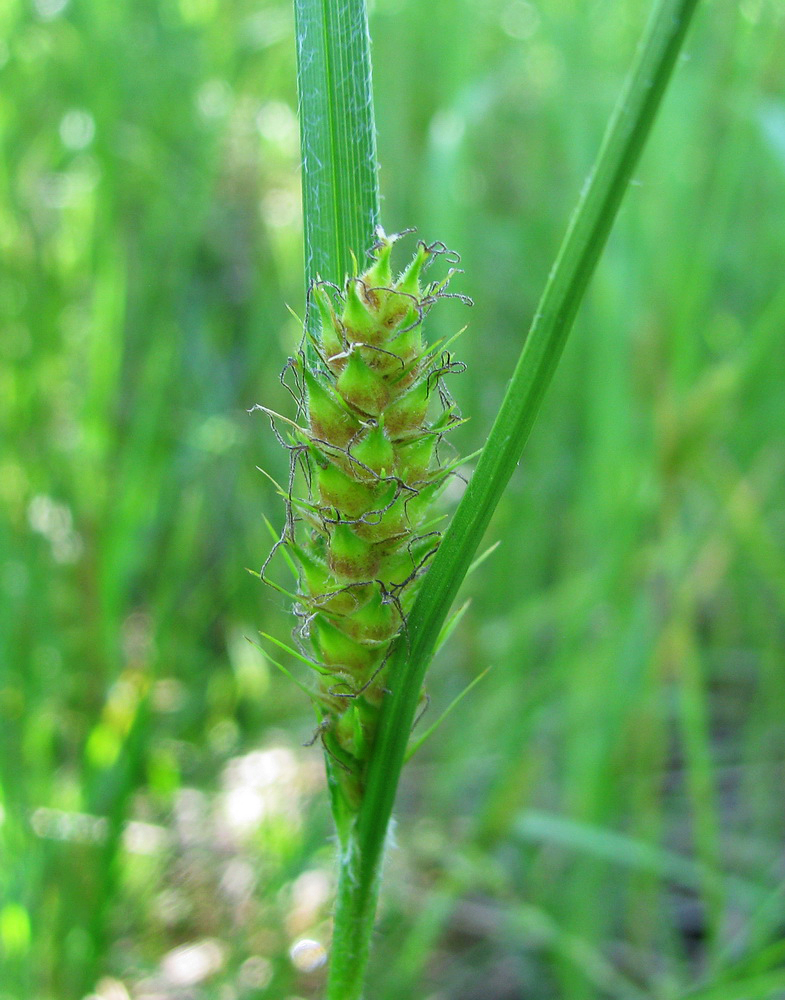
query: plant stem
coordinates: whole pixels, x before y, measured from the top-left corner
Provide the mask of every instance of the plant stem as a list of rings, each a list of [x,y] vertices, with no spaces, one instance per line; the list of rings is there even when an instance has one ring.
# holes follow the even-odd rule
[[[378,868],[366,899],[366,893],[358,893],[359,875],[362,865],[362,848],[354,829],[348,838],[341,855],[339,869],[339,881],[326,1000],[360,1000],[369,953],[380,880]]]
[[[353,257],[360,262],[374,240],[374,232],[380,218],[375,127],[372,93],[370,46],[365,0],[295,0],[298,90],[301,141],[306,290],[319,278],[341,285],[346,274],[355,272]],[[368,956],[378,889],[377,877],[360,898],[355,891],[362,857],[353,824],[331,775],[330,783],[334,816],[341,843],[338,898],[335,917],[328,990],[329,1000],[358,1000]],[[308,324],[316,323],[316,310],[308,310]],[[327,757],[328,776],[334,765]]]

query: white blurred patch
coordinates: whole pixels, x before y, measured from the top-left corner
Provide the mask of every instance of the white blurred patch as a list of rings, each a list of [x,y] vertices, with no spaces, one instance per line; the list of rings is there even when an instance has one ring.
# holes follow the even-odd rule
[[[227,791],[224,801],[224,815],[230,826],[238,832],[247,832],[257,827],[265,815],[265,796],[257,789],[246,786],[241,786]]]
[[[197,108],[204,118],[220,118],[226,115],[231,106],[232,98],[232,90],[227,81],[220,79],[215,79],[205,82],[200,88],[196,97]]]
[[[174,824],[177,836],[183,846],[194,846],[204,842],[209,838],[208,807],[208,800],[206,795],[197,789],[189,788],[180,788],[176,794],[174,806]]]
[[[121,627],[121,643],[124,655],[127,661],[132,664],[144,664],[150,657],[154,651],[153,628],[153,621],[149,614],[143,611],[134,611],[125,618]]]
[[[156,711],[164,713],[176,712],[183,707],[187,699],[187,691],[183,683],[174,678],[162,678],[153,684],[152,695],[152,703]]]
[[[99,173],[95,161],[88,156],[80,159],[78,168],[62,172],[51,172],[31,177],[29,200],[34,209],[42,208],[54,210],[61,210],[77,204],[91,194],[99,179]]]
[[[299,821],[299,803],[300,767],[294,753],[285,747],[274,747],[266,750],[255,751],[230,761],[224,773],[225,791],[222,798],[221,815],[232,833],[242,835],[250,834],[264,820],[277,816],[284,816],[295,821]]]
[[[68,4],[68,0],[34,0],[33,5],[38,16],[43,20],[52,20],[59,16],[65,9]]]
[[[185,894],[178,889],[165,889],[158,894],[154,903],[154,911],[156,918],[163,922],[166,926],[173,927],[189,917],[192,911],[192,906]]]
[[[436,113],[431,120],[429,130],[430,139],[433,145],[441,149],[452,149],[458,146],[464,137],[466,130],[466,122],[463,116],[454,110],[444,109]]]
[[[298,140],[298,125],[296,116],[288,104],[281,101],[272,100],[263,104],[256,117],[256,126],[263,138],[282,147],[285,151],[290,152],[296,151]]]
[[[95,993],[89,995],[83,1000],[130,1000],[130,995],[124,984],[119,980],[109,977],[105,977],[98,982]]]
[[[309,973],[314,972],[325,964],[327,957],[327,953],[323,945],[314,939],[301,939],[290,948],[290,957],[293,964],[299,971]]]
[[[39,807],[31,815],[31,825],[34,833],[43,839],[89,844],[100,844],[106,839],[108,824],[106,818],[84,813],[44,807]]]
[[[71,511],[67,506],[45,495],[39,495],[32,497],[27,510],[28,522],[32,530],[44,536],[50,543],[55,561],[62,563],[71,563],[76,561],[82,553],[83,547],[82,539],[74,529]]]
[[[234,905],[240,905],[250,899],[256,882],[256,875],[252,866],[249,862],[239,858],[234,858],[225,865],[220,884],[221,891],[231,900]]]
[[[130,853],[141,855],[152,855],[162,852],[169,844],[170,837],[168,832],[164,827],[139,821],[131,821],[126,825],[123,835],[123,847]]]
[[[243,988],[249,990],[264,989],[272,979],[273,969],[271,962],[262,956],[251,956],[241,965],[238,976],[239,985]]]
[[[193,986],[212,976],[222,968],[225,960],[225,949],[219,942],[213,939],[206,940],[178,947],[166,954],[161,962],[161,970],[165,979],[170,985],[181,987]]]
[[[67,148],[73,150],[80,150],[86,148],[92,141],[95,135],[95,120],[89,112],[83,109],[70,109],[62,118],[59,127],[60,138]]]
[[[241,28],[245,43],[258,48],[266,48],[290,37],[292,29],[291,18],[288,6],[278,7],[271,5],[246,19]]]
[[[511,37],[520,40],[525,40],[531,37],[536,31],[540,23],[540,14],[534,5],[524,0],[512,0],[502,11],[500,17],[500,24],[504,32]]]
[[[292,227],[301,222],[301,205],[299,192],[293,190],[278,188],[273,188],[267,192],[262,201],[261,209],[264,220],[272,228],[287,228]]]
[[[211,454],[218,455],[227,451],[237,444],[240,438],[239,428],[235,422],[222,415],[211,415],[199,425],[195,429],[193,433],[193,442],[195,446]]]
[[[292,906],[287,916],[287,929],[292,936],[300,934],[311,928],[321,920],[323,909],[330,899],[332,892],[332,880],[326,871],[319,869],[303,872],[292,885]]]

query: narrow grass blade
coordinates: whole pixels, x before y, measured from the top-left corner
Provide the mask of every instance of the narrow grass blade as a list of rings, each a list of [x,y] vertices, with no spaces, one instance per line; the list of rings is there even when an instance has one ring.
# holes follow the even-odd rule
[[[504,926],[507,933],[512,933],[517,938],[535,936],[577,969],[586,984],[597,988],[603,995],[619,1000],[647,1000],[648,994],[622,973],[590,942],[566,931],[547,913],[541,908],[533,906],[515,906],[505,915]]]
[[[763,888],[754,882],[735,877],[726,877],[718,870],[662,847],[610,830],[543,812],[529,811],[521,817],[515,825],[515,834],[519,839],[533,843],[557,845],[570,850],[594,856],[614,865],[652,874],[664,880],[698,891],[708,883],[713,890],[723,882],[732,886],[735,897],[746,906],[754,907],[760,904],[763,897]]]
[[[391,693],[386,700],[374,752],[369,767],[366,790],[358,825],[358,837],[363,847],[356,906],[373,906],[375,875],[383,847],[422,680],[443,623],[497,503],[517,463],[559,359],[574,318],[654,120],[698,0],[664,0],[655,7],[633,70],[613,115],[595,165],[548,280],[528,336],[501,407],[471,481],[429,571],[409,618],[408,643],[400,643],[393,655],[389,673]]]
[[[466,574],[467,576],[474,572],[477,569],[494,553],[501,543],[502,541],[498,540],[490,546],[470,564]]]
[[[775,1000],[775,996],[780,996],[785,988],[785,971],[779,970],[758,975],[733,983],[723,983],[703,989],[678,994],[678,1000]]]
[[[295,677],[295,675],[282,664],[269,655],[269,653],[260,645],[246,636],[247,641],[254,647],[262,652],[266,659],[271,663],[301,690],[306,694],[308,698],[316,704],[318,701],[313,691]]]
[[[272,643],[311,669],[329,676],[329,672],[320,667],[319,665],[310,660],[292,647],[271,635],[265,632],[259,631],[263,638]]]
[[[433,724],[413,743],[408,748],[405,758],[405,762],[408,762],[417,751],[426,741],[439,727],[463,699],[487,674],[492,667],[488,667],[470,682],[453,700]]]
[[[472,601],[468,600],[452,613],[443,626],[441,630],[434,648],[434,652],[437,652],[449,639],[455,629],[464,616]]]
[[[306,283],[318,276],[338,284],[352,268],[352,254],[359,260],[371,243],[379,215],[376,145],[372,97],[370,52],[365,0],[295,0],[298,84],[300,116]]]

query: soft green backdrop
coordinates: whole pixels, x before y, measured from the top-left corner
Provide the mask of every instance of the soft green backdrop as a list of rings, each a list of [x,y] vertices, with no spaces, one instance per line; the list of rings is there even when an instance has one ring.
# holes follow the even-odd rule
[[[303,748],[315,726],[303,696],[249,642],[261,628],[286,638],[292,624],[285,604],[244,570],[259,567],[271,543],[261,514],[279,524],[282,511],[258,464],[283,477],[286,458],[251,405],[289,406],[277,375],[297,343],[303,299],[292,19],[288,4],[243,0],[9,0],[0,7],[0,992],[1,1000],[272,1000],[319,997],[322,972],[301,971],[311,953],[288,951],[302,937],[328,943],[333,858],[317,748]],[[465,587],[474,603],[431,673],[432,716],[489,664],[494,668],[413,761],[403,783],[371,978],[374,1000],[590,1000],[682,997],[702,984],[715,984],[714,1000],[785,996],[785,285],[785,9],[775,0],[706,2],[519,471],[488,533],[502,544]],[[459,249],[466,272],[455,285],[477,301],[471,313],[455,302],[434,313],[433,336],[470,324],[458,347],[470,370],[451,384],[469,422],[461,433],[465,452],[481,445],[647,14],[643,0],[376,0],[371,15],[384,222]]]

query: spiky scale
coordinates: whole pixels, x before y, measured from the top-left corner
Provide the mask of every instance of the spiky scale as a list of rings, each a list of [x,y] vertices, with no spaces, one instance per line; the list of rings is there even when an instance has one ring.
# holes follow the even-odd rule
[[[355,473],[360,480],[367,481],[369,477],[373,480],[382,477],[393,469],[395,462],[395,450],[392,443],[385,433],[381,425],[377,424],[369,429],[356,444],[351,447],[350,454],[357,466]]]
[[[402,443],[396,450],[396,461],[395,472],[403,481],[415,486],[421,484],[429,478],[430,471],[434,461],[436,440],[435,436],[429,435]]]
[[[329,565],[338,580],[342,582],[350,582],[369,581],[373,579],[379,567],[379,556],[373,545],[358,536],[347,523],[336,524],[330,536],[329,553]]]
[[[349,279],[346,285],[346,300],[341,320],[346,332],[347,339],[356,342],[376,344],[384,337],[384,331],[379,322],[378,318],[371,312],[369,303],[366,293],[366,287],[360,279]]]
[[[322,616],[318,617],[316,641],[324,663],[333,669],[338,668],[356,677],[358,690],[365,683],[374,667],[378,664],[382,655],[379,645],[358,641],[348,636]]]
[[[429,398],[428,384],[427,379],[423,379],[410,389],[406,391],[387,407],[384,414],[386,432],[393,439],[399,438],[419,428],[423,423],[428,408]]]
[[[337,381],[336,387],[339,394],[349,405],[365,414],[378,417],[391,400],[391,387],[384,377],[368,366],[358,350],[350,350],[346,363]]]
[[[388,495],[384,498],[387,502],[381,505],[377,511],[369,513],[364,519],[359,519],[352,526],[355,533],[361,538],[374,544],[383,542],[404,532],[410,524],[406,500],[413,495],[397,489],[393,482]]]
[[[410,296],[415,300],[421,300],[421,294],[420,279],[424,265],[429,256],[429,250],[420,243],[413,259],[398,279],[395,287],[398,293]]]
[[[324,385],[310,370],[306,369],[305,379],[310,428],[316,439],[343,449],[361,427],[359,420],[343,407],[333,392]]]
[[[342,369],[342,364],[336,364],[332,359],[341,356],[343,349],[343,345],[339,323],[333,309],[328,295],[324,288],[320,286],[316,286],[313,291],[313,296],[316,303],[320,319],[320,346],[325,360],[330,366],[333,371]]]
[[[381,594],[377,591],[366,605],[353,614],[335,621],[335,625],[348,636],[362,643],[381,643],[390,639],[399,631],[401,624],[401,619],[400,615],[392,602],[385,602]]]
[[[324,468],[319,469],[317,475],[320,498],[323,504],[340,510],[344,517],[357,518],[374,507],[377,497],[378,490],[354,478],[330,461]]]
[[[371,267],[364,274],[364,283],[372,292],[377,289],[389,288],[393,283],[393,279],[391,267],[391,259],[393,244],[393,240],[384,240],[374,252],[375,260]]]

